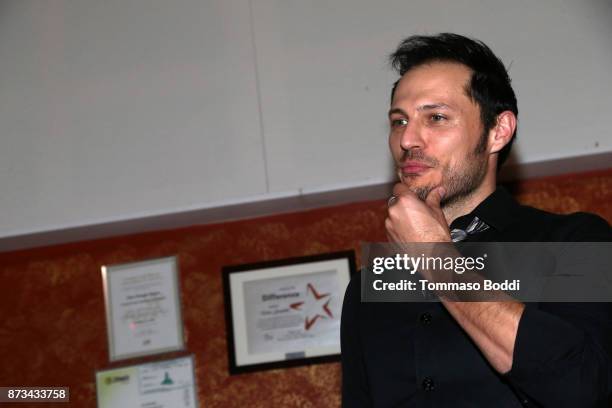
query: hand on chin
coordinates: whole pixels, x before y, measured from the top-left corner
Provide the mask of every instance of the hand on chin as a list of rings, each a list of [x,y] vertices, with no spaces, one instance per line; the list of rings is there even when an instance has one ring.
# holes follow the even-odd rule
[[[396,184],[393,190],[393,195],[397,198],[391,201],[388,210],[388,215],[385,221],[385,226],[389,240],[396,243],[425,242],[450,242],[450,234],[445,217],[440,207],[440,203],[445,193],[444,188],[440,187],[433,188],[424,198],[419,198],[418,193],[412,190],[423,188],[418,186],[409,186],[402,182]]]
[[[421,200],[426,201],[428,195],[435,189],[442,186],[442,178],[438,176],[434,177],[420,176],[404,176],[400,173],[399,182],[395,186],[404,186]],[[394,196],[396,191],[394,187]],[[400,189],[403,187],[397,187]]]

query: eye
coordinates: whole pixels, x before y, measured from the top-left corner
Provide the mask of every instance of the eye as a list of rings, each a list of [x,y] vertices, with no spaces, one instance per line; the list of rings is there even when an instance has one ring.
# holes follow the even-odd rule
[[[396,128],[398,127],[405,126],[408,124],[408,120],[404,118],[400,118],[396,119],[392,119],[390,124],[392,128]]]
[[[447,119],[443,114],[435,113],[430,116],[431,121],[434,122],[441,122]]]

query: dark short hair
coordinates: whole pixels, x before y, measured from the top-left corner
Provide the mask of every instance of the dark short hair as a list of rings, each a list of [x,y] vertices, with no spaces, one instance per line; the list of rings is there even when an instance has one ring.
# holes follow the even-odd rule
[[[433,62],[456,62],[466,66],[472,70],[471,80],[466,88],[467,95],[479,106],[481,119],[485,133],[492,129],[496,123],[497,116],[508,109],[518,116],[518,111],[516,97],[511,85],[511,80],[503,63],[483,42],[453,33],[441,33],[433,36],[423,36],[419,35],[411,36],[403,40],[394,53],[390,55],[391,66],[402,76],[411,69],[421,65]],[[499,153],[498,162],[498,169],[508,157],[513,142],[516,136],[516,129],[510,140]],[[393,86],[391,96],[392,101],[399,79]]]

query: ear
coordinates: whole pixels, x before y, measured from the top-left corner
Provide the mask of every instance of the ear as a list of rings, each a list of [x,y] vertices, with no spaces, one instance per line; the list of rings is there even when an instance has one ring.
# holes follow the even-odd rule
[[[489,133],[489,145],[490,153],[498,153],[511,139],[516,128],[517,119],[515,114],[510,111],[504,111],[497,116],[497,123],[491,130]]]

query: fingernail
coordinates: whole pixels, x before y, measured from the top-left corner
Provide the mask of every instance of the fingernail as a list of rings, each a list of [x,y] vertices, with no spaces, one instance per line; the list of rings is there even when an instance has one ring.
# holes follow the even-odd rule
[[[443,188],[445,187],[440,187],[438,191],[439,191],[440,198],[443,199],[446,193],[445,189]]]

